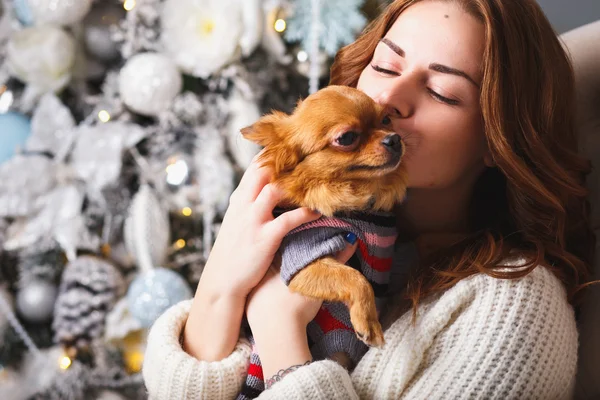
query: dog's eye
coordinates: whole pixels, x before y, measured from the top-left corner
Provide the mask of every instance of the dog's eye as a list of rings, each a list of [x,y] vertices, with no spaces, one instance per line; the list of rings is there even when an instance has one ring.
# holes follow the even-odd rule
[[[387,115],[383,118],[382,123],[384,125],[389,125],[391,122],[391,118]]]
[[[349,131],[347,132],[346,132],[336,139],[336,141],[339,145],[344,146],[350,146],[356,142],[359,137],[358,133],[354,131]]]

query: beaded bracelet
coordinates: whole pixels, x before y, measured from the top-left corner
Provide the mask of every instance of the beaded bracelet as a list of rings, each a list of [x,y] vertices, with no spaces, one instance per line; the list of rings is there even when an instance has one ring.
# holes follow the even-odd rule
[[[301,367],[307,365],[311,363],[311,361],[307,361],[306,363],[298,365],[295,365],[285,369],[283,369],[279,371],[274,375],[270,378],[265,381],[265,389],[269,389],[273,384],[283,379],[285,376]]]

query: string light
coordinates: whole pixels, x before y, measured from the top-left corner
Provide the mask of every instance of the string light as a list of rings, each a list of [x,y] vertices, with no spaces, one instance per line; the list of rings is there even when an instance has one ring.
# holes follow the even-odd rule
[[[286,30],[286,21],[282,19],[277,19],[275,22],[274,27],[275,31],[279,32],[280,33]]]
[[[305,51],[303,50],[299,50],[297,54],[297,60],[300,62],[306,62],[308,59],[308,53]]]
[[[186,241],[184,239],[180,239],[175,242],[175,246],[177,249],[181,249],[186,246]]]
[[[136,0],[125,0],[123,4],[124,9],[127,11],[131,11],[136,5]]]
[[[184,207],[181,212],[183,213],[181,214],[187,217],[192,215],[192,209],[189,207]]]
[[[110,121],[111,117],[109,113],[105,110],[102,110],[98,112],[98,117],[101,122],[106,123],[106,122]]]
[[[166,168],[167,178],[166,176],[167,183],[177,186],[181,185],[187,179],[189,174],[189,170],[187,164],[184,160],[178,159],[180,160],[175,159],[170,161],[168,166]]]
[[[72,364],[72,360],[66,355],[65,355],[61,357],[59,361],[59,367],[64,370],[68,369],[71,365]]]

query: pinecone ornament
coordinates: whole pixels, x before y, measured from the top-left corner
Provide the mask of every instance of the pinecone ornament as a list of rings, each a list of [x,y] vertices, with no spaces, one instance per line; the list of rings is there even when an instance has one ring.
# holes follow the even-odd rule
[[[67,264],[63,273],[54,312],[53,329],[55,333],[55,341],[69,347],[86,348],[93,339],[101,336],[104,330],[106,315],[122,294],[124,288],[121,275],[114,266],[101,259],[91,256],[82,256]]]

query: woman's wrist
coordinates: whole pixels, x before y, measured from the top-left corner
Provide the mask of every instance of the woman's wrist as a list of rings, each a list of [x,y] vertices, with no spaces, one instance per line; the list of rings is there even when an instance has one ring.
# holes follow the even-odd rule
[[[309,349],[306,331],[306,327],[299,324],[295,321],[289,323],[273,318],[274,326],[263,325],[258,328],[252,328],[254,339],[256,343],[257,351],[261,361],[265,381],[273,377],[283,370],[285,371],[292,367],[300,366],[312,361],[312,356]]]
[[[195,297],[184,329],[182,341],[184,351],[197,359],[205,361],[219,361],[230,355],[238,341],[245,303],[243,298],[216,294],[211,292],[203,293],[200,287]]]

